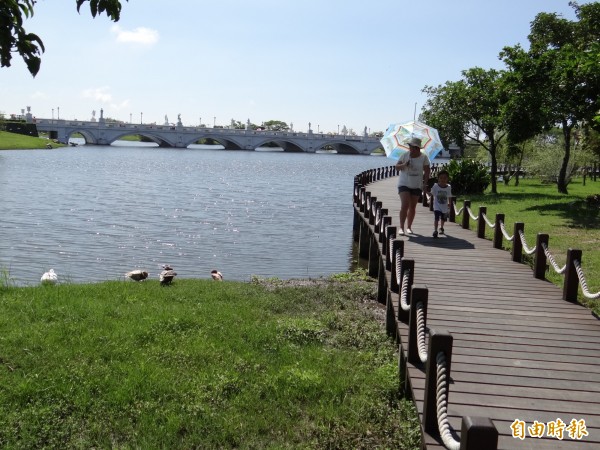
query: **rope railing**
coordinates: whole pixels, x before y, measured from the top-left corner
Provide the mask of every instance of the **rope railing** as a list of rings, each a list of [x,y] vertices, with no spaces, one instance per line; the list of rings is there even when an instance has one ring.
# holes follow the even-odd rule
[[[557,274],[564,274],[567,268],[567,267],[566,263],[563,267],[559,267],[555,260],[553,256],[550,252],[546,244],[542,244],[542,247],[544,251],[546,257],[551,264]]]
[[[437,422],[440,435],[445,446],[450,450],[460,450],[460,442],[455,439],[452,433],[452,429],[449,422],[447,413],[448,399],[447,385],[448,387],[446,358],[444,352],[441,351],[436,354],[436,390]]]
[[[456,216],[460,215],[463,211],[464,210],[464,206],[459,209],[457,209],[456,203],[452,203],[453,209],[454,207],[455,214]]]
[[[417,340],[418,356],[422,363],[427,363],[427,357],[426,332],[425,309],[425,305],[422,301],[418,301],[416,305],[417,325]]]
[[[500,228],[505,239],[510,242],[513,241],[514,237],[514,235],[512,236],[510,236],[506,230],[503,220],[500,223]]]
[[[496,225],[497,224],[493,223],[490,221],[485,213],[483,213],[482,216],[485,222],[491,229],[495,229]]]
[[[471,218],[471,219],[476,220],[478,219],[478,216],[472,213],[471,208],[468,206],[466,206],[466,210]]]
[[[526,254],[531,255],[537,251],[537,247],[529,248],[526,242],[525,236],[523,230],[519,230],[519,235],[523,249],[524,250]]]
[[[587,284],[587,282],[580,264],[580,261],[576,259],[574,262],[575,267],[583,294],[586,298],[595,300],[600,298],[600,291],[594,294],[590,294]]]

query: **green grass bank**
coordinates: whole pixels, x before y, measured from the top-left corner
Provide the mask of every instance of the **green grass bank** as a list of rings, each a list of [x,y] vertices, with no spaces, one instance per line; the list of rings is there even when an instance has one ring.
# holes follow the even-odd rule
[[[112,281],[94,284],[23,287],[11,287],[6,275],[0,293],[0,449],[31,448],[385,448],[414,449],[419,447],[419,426],[413,404],[400,396],[396,347],[386,335],[382,321],[384,311],[375,303],[376,283],[345,275],[326,279],[293,281],[255,280],[251,283],[183,279],[163,288],[155,281],[136,282]]]
[[[28,136],[10,132],[0,131],[0,150],[38,149],[47,149],[47,145],[50,144],[53,148],[64,147],[64,144],[57,143],[45,138]]]

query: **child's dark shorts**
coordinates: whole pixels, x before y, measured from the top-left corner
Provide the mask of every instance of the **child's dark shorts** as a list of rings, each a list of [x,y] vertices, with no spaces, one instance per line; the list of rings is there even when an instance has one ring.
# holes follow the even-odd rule
[[[436,221],[440,220],[445,222],[446,220],[447,222],[447,214],[440,212],[442,211],[436,210],[434,211],[435,221]]]

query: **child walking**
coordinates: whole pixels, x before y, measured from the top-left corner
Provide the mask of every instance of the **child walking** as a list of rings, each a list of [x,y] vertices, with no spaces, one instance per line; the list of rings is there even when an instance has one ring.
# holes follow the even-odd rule
[[[448,201],[451,196],[451,187],[448,183],[449,179],[449,173],[445,170],[441,170],[438,174],[437,179],[437,183],[435,183],[431,189],[433,199],[434,215],[434,228],[433,237],[438,239],[438,223],[440,226],[440,233],[444,235],[444,225],[447,220],[448,208]]]

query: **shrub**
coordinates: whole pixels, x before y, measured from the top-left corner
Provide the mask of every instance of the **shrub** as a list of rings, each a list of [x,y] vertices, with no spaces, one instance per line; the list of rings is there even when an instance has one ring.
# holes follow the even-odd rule
[[[488,186],[490,182],[490,177],[488,167],[483,163],[472,160],[464,159],[458,160],[453,158],[445,169],[449,172],[450,181],[453,195],[476,194],[482,194]]]

